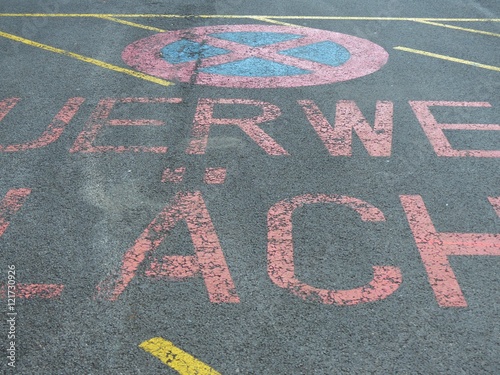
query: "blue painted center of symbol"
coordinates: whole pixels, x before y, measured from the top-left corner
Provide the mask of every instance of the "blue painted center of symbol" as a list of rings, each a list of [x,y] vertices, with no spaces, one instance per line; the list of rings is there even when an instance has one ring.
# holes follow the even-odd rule
[[[200,72],[230,76],[258,77],[291,76],[309,74],[313,72],[298,67],[258,57],[249,57],[244,59],[198,69]],[[351,55],[348,50],[341,45],[330,41],[324,41],[279,51],[279,54],[319,63],[335,67],[340,66],[350,59]],[[230,53],[231,51],[221,48],[188,40],[182,39],[167,45],[161,49],[161,55],[163,59],[172,64],[178,64],[190,62]],[[302,38],[302,36],[293,34],[269,32],[227,32],[210,34],[213,37],[243,44],[253,47],[260,47],[291,40]]]
[[[241,60],[222,64],[200,69],[201,72],[215,74],[233,76],[260,77],[286,76],[295,75],[308,74],[312,72],[292,66],[260,58],[251,57]]]
[[[351,56],[348,50],[342,46],[336,43],[328,41],[325,41],[281,51],[279,52],[280,54],[294,57],[313,61],[335,67],[341,65],[347,61]]]
[[[228,53],[228,51],[224,49],[208,45],[202,44],[188,40],[183,39],[170,44],[169,44],[161,49],[161,55],[163,59],[172,64],[184,63],[201,59],[211,57]]]
[[[290,40],[297,39],[303,37],[299,35],[285,33],[265,32],[226,32],[224,33],[218,33],[210,34],[210,36],[218,38],[243,44],[254,47],[260,47]]]

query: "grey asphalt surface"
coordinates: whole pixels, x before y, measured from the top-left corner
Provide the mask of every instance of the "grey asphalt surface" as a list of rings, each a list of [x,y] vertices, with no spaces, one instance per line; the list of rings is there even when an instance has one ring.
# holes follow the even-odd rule
[[[384,47],[390,59],[378,72],[349,81],[314,86],[287,88],[226,88],[180,83],[167,87],[0,37],[0,99],[18,97],[22,99],[1,122],[0,139],[2,146],[36,140],[68,99],[79,96],[86,100],[57,141],[39,149],[0,153],[0,198],[16,187],[33,190],[0,239],[0,282],[7,283],[8,265],[15,265],[17,283],[65,284],[62,294],[56,299],[16,299],[16,368],[10,368],[7,359],[7,301],[2,299],[0,343],[2,372],[16,374],[174,374],[178,373],[137,345],[156,336],[166,339],[223,374],[500,374],[500,256],[453,256],[449,260],[467,302],[467,307],[441,307],[436,299],[400,201],[399,195],[421,195],[438,232],[500,233],[500,220],[486,198],[500,196],[500,159],[494,158],[437,156],[411,108],[408,101],[443,101],[490,102],[491,108],[433,108],[438,122],[500,124],[500,72],[393,49],[400,45],[500,68],[499,37],[407,21],[369,20],[317,20],[306,16],[420,17],[433,18],[500,18],[500,4],[496,1],[421,1],[412,5],[396,0],[364,3],[344,1],[232,1],[56,1],[52,2],[0,0],[0,13],[147,14],[194,15],[175,18],[125,18],[129,21],[173,31],[201,26],[251,24],[272,25],[264,21],[242,18],[203,18],[196,15],[286,15],[307,17],[280,21],[360,37]],[[202,277],[176,282],[144,277],[150,258],[140,265],[137,275],[116,301],[95,300],[96,286],[121,265],[123,254],[178,192],[201,191],[214,226],[241,303],[211,304]],[[267,271],[267,213],[276,202],[305,194],[345,195],[367,201],[385,213],[385,223],[362,222],[353,210],[339,205],[310,205],[297,210],[293,217],[296,277],[322,289],[352,289],[372,280],[372,265],[399,266],[404,281],[387,299],[350,306],[327,305],[303,299],[272,283]],[[157,32],[96,18],[72,17],[0,17],[0,31],[127,68],[120,55],[127,45]],[[354,100],[372,126],[376,101],[394,102],[394,129],[391,157],[372,157],[354,135],[352,157],[330,157],[296,100],[313,100],[333,124],[336,101]],[[199,98],[237,98],[269,102],[281,108],[282,116],[260,127],[288,151],[289,156],[269,156],[237,127],[211,127],[207,152],[201,156],[185,154]],[[168,146],[168,153],[70,153],[71,148],[101,99],[127,97],[179,97],[182,104],[119,104],[111,115],[117,119],[162,119],[168,126],[108,128],[97,136],[98,145]],[[445,131],[455,149],[500,150],[500,131]],[[194,254],[186,224],[178,224],[155,253],[155,257]],[[232,118],[256,116],[258,109],[243,105],[217,109],[216,116]],[[203,184],[203,171],[210,166],[227,168],[226,182],[220,185]],[[455,26],[500,34],[500,22],[443,22]],[[186,167],[185,179],[179,184],[160,181],[166,168]]]

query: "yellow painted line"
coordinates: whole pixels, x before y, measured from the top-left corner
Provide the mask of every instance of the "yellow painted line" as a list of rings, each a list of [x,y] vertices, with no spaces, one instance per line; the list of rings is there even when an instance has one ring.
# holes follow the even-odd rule
[[[431,22],[426,20],[417,20],[414,22],[442,27],[464,31],[491,36],[500,37],[500,34],[481,30],[466,28],[461,27],[453,25],[444,24],[435,22]]]
[[[196,358],[175,346],[170,342],[160,337],[156,337],[143,342],[138,346],[159,359],[165,364],[176,371],[181,375],[221,375],[221,374]]]
[[[99,18],[111,21],[133,27],[140,28],[152,31],[163,32],[168,31],[166,30],[146,25],[136,23],[109,16],[101,16],[97,18]]]
[[[22,43],[48,51],[63,55],[110,70],[117,72],[122,73],[138,78],[158,84],[165,86],[173,85],[173,83],[159,78],[128,69],[117,66],[95,59],[71,52],[27,39],[11,34],[0,31],[0,37],[2,37]]]
[[[269,23],[277,24],[280,25],[285,26],[302,27],[301,25],[298,25],[285,22],[279,21],[266,17],[252,17],[253,19]]]
[[[0,13],[0,17],[92,17],[99,18],[103,16],[117,18],[193,18],[232,18],[239,19],[261,17],[274,19],[321,20],[350,20],[373,21],[414,21],[421,20],[425,21],[450,22],[500,22],[500,18],[429,18],[407,17],[369,17],[335,16],[291,16],[269,15],[187,15],[165,14],[110,14],[78,13]]]
[[[440,59],[473,66],[490,70],[496,71],[500,71],[500,67],[493,66],[479,63],[471,61],[438,54],[428,52],[399,46],[393,49],[398,50],[417,54]]]

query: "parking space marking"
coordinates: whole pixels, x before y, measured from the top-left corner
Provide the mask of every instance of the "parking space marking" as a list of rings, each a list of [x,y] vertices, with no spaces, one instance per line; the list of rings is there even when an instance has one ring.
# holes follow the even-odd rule
[[[159,359],[165,364],[176,371],[181,375],[220,375],[220,373],[201,361],[179,348],[173,345],[173,343],[160,337],[156,337],[149,340],[142,342],[139,347]]]
[[[460,27],[458,26],[440,23],[428,21],[426,20],[417,20],[414,22],[436,26],[453,29],[464,31],[491,36],[500,37],[500,34],[496,33],[489,32],[481,30]]]
[[[290,23],[279,21],[275,20],[271,18],[259,16],[255,16],[257,17],[253,17],[253,19],[258,20],[264,22],[276,24],[284,26],[303,27],[300,25],[298,25]]]
[[[461,59],[449,56],[438,54],[420,50],[405,47],[401,46],[394,47],[395,50],[398,50],[426,56],[458,63],[495,71],[500,71],[500,67],[479,63],[468,60]]]
[[[164,32],[168,30],[166,30],[150,26],[128,21],[113,17],[107,16],[100,16],[102,17],[97,17],[103,19],[133,27],[140,28],[152,31],[160,32]]]
[[[138,78],[158,84],[165,86],[173,85],[173,82],[172,82],[155,77],[136,71],[114,65],[92,58],[54,47],[18,36],[0,31],[0,37],[8,39],[45,50],[48,51],[66,56],[110,70],[117,72],[122,73]]]
[[[77,17],[100,18],[103,16],[121,18],[212,18],[235,19],[255,19],[255,17],[262,17],[276,20],[285,19],[310,20],[337,20],[360,21],[413,21],[424,20],[440,22],[500,22],[500,18],[439,18],[403,17],[374,17],[352,16],[290,16],[268,15],[189,15],[167,14],[114,14],[72,13],[0,13],[0,17]]]

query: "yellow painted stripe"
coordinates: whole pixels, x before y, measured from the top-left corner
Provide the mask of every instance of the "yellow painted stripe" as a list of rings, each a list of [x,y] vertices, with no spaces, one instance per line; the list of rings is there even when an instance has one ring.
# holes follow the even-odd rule
[[[99,18],[111,21],[129,26],[158,32],[164,32],[168,30],[166,30],[146,25],[136,23],[109,16],[100,16],[102,17],[97,17]]]
[[[138,78],[158,84],[165,86],[173,85],[173,83],[165,80],[128,69],[117,66],[95,59],[71,52],[27,39],[11,34],[0,31],[0,36],[12,40],[22,43],[48,51],[63,55],[110,70],[117,72],[122,73]]]
[[[394,49],[407,52],[418,54],[426,56],[440,59],[473,66],[485,69],[496,71],[500,71],[500,67],[483,64],[471,61],[438,54],[428,52],[399,46],[398,47],[394,47]]]
[[[464,31],[491,36],[500,37],[500,34],[481,30],[466,28],[461,27],[453,25],[444,24],[435,22],[431,22],[426,20],[416,20],[415,22],[442,27],[446,28],[459,30]]]
[[[301,25],[298,25],[285,22],[279,21],[266,17],[252,17],[253,19],[269,23],[277,24],[280,25],[285,26],[302,27]]]
[[[204,363],[200,361],[191,355],[173,345],[171,342],[160,337],[156,337],[143,342],[138,346],[159,359],[165,364],[176,371],[181,375],[221,375],[221,374]]]
[[[336,16],[291,16],[269,15],[187,15],[165,14],[109,14],[79,13],[0,13],[0,17],[94,17],[99,18],[103,16],[118,18],[204,18],[249,18],[262,17],[274,19],[292,19],[315,20],[350,20],[373,21],[411,21],[424,20],[442,22],[500,22],[500,18],[429,18],[407,17],[380,17]]]

